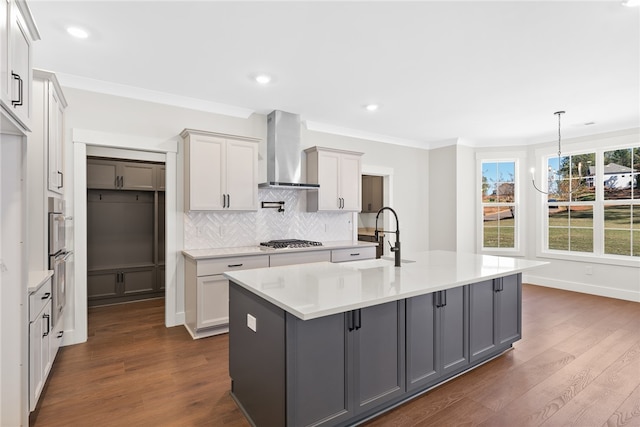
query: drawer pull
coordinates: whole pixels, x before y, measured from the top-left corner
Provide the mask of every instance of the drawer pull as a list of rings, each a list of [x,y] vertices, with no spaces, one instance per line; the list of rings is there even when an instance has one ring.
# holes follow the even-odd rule
[[[351,253],[350,256],[358,256],[361,254],[359,253]]]
[[[51,293],[49,292],[45,293],[41,298],[43,300],[44,300],[48,299],[51,295]]]
[[[228,267],[231,268],[239,267],[243,266],[243,263],[239,263],[241,264],[229,264]]]

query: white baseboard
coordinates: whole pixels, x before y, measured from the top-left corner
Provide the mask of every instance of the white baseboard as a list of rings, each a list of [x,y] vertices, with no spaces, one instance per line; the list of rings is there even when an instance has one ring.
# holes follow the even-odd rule
[[[522,282],[531,284],[560,289],[607,297],[631,301],[636,302],[640,302],[640,289],[636,291],[606,287],[575,282],[551,279],[547,277],[523,274]]]
[[[87,336],[79,337],[75,329],[70,329],[68,330],[64,330],[62,341],[60,345],[61,347],[83,343],[87,341]]]

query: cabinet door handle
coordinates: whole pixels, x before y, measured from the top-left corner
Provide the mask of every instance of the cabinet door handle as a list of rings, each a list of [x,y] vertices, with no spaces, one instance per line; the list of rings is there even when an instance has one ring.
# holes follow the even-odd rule
[[[441,306],[444,307],[447,305],[447,291],[445,290],[440,292],[442,292],[442,301]]]
[[[41,298],[41,300],[45,300],[49,298],[51,295],[51,293],[49,292],[45,293]]]
[[[499,292],[503,291],[503,287],[502,280],[500,279],[495,279],[494,282],[494,290],[496,293]]]
[[[351,253],[350,256],[358,256],[361,254],[359,253]]]
[[[50,315],[48,314],[43,314],[42,318],[47,320],[47,327],[46,332],[43,333],[42,337],[45,337],[49,335],[50,331]]]
[[[355,314],[354,311],[352,311],[347,314],[347,327],[349,332],[353,331],[354,329],[354,318]]]
[[[239,263],[241,264],[230,264],[229,263],[228,268],[232,268],[239,267],[243,266],[243,263]]]
[[[57,335],[57,338],[62,338],[64,333],[64,331],[60,331]]]
[[[227,194],[227,208],[230,208],[230,196],[231,195]]]
[[[17,74],[12,71],[11,73],[13,78],[13,79],[18,81],[18,99],[16,100],[12,100],[12,106],[16,107],[19,106],[23,105],[23,81],[21,77]]]
[[[357,309],[356,311],[355,309],[355,330],[359,330],[361,327],[361,309]]]
[[[63,188],[64,184],[64,174],[62,172],[58,171],[57,172],[60,176],[61,180],[60,181],[60,185],[56,187],[59,188],[57,189]]]

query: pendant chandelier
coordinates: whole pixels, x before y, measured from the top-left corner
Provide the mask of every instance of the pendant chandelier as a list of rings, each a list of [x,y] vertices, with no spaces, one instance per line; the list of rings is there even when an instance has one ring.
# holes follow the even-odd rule
[[[558,162],[558,168],[557,175],[559,175],[559,171],[561,167],[561,159],[562,155],[561,148],[561,115],[565,113],[565,111],[558,111],[554,113],[558,118],[558,150],[557,154]],[[535,168],[531,168],[531,179],[534,189],[543,194],[562,194],[560,190],[560,184],[555,184],[558,191],[554,192],[550,191],[543,191],[536,185],[535,180]],[[552,175],[553,174],[549,173],[548,184],[547,190],[553,188],[553,182]],[[582,165],[581,161],[578,165],[578,179],[580,180],[582,177]],[[563,194],[570,195],[574,193],[578,190],[579,186],[576,186],[573,190],[564,192]],[[568,170],[570,171],[571,165],[569,164]],[[551,172],[551,168],[549,166],[549,172]]]

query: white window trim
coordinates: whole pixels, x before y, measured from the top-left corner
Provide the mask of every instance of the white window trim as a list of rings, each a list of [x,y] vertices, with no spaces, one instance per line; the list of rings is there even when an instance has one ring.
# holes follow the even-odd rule
[[[536,257],[593,263],[636,267],[640,266],[640,261],[639,257],[608,254],[604,254],[604,228],[603,207],[615,201],[604,201],[604,189],[602,185],[596,186],[596,199],[593,203],[594,211],[593,225],[594,235],[594,253],[589,253],[552,250],[548,250],[548,215],[546,209],[547,195],[538,193],[530,183],[528,191],[535,192],[535,217],[536,229],[542,232],[536,234]],[[588,140],[581,138],[575,139],[573,143],[563,144],[563,156],[574,155],[595,152],[596,156],[596,182],[604,182],[604,171],[601,166],[604,158],[604,152],[613,150],[638,147],[640,140],[638,133],[630,133],[607,137],[606,135]],[[556,147],[548,146],[535,150],[535,158],[536,170],[535,177],[538,187],[546,191],[547,184],[542,171],[546,171],[548,158],[557,155]],[[640,207],[640,200],[634,200],[620,204],[632,204]]]
[[[476,219],[477,223],[476,232],[477,252],[482,254],[516,256],[525,256],[525,246],[522,241],[522,237],[524,234],[523,228],[526,223],[526,211],[524,204],[522,177],[526,176],[523,172],[522,168],[526,167],[526,152],[522,151],[504,152],[499,153],[485,152],[476,154],[476,189],[474,193],[476,204]],[[487,248],[483,247],[483,206],[481,197],[479,197],[478,190],[482,188],[482,163],[488,163],[490,162],[514,162],[514,179],[515,195],[513,204],[516,209],[516,216],[514,226],[514,248]]]

